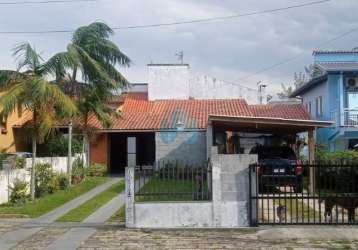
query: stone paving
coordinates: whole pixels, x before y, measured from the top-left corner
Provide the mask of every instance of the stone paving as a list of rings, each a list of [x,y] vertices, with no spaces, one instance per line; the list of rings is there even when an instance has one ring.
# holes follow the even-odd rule
[[[337,240],[333,241],[295,240],[264,240],[259,237],[254,229],[240,230],[139,230],[120,228],[113,228],[111,229],[100,229],[78,248],[82,250],[99,249],[197,249],[287,249],[358,249],[358,241],[349,241]]]
[[[123,224],[112,224],[108,225],[92,224],[84,224],[57,223],[44,226],[40,230],[30,237],[16,245],[13,249],[18,250],[22,250],[26,249],[33,250],[51,249],[51,244],[70,230],[83,227],[94,229],[94,234],[86,240],[80,244],[78,249],[83,250],[106,249],[194,249],[198,250],[205,249],[284,249],[290,250],[295,249],[358,249],[358,240],[337,240],[291,239],[280,239],[267,237],[261,237],[260,231],[275,230],[278,228],[242,229],[223,230],[207,229],[196,230],[190,229],[178,230],[125,229]],[[0,228],[9,228],[15,225],[14,223],[0,220]],[[319,231],[321,227],[314,228]]]

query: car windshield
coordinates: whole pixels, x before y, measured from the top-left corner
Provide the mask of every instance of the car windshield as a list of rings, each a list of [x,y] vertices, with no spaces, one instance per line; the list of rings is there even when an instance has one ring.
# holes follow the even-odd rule
[[[294,159],[296,158],[294,153],[292,149],[287,147],[260,147],[255,149],[250,153],[257,154],[258,154],[259,159],[272,159],[279,158],[290,159]]]

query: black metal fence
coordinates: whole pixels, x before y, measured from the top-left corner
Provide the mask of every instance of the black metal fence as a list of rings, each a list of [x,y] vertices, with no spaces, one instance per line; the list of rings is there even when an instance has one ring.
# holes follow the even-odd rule
[[[337,225],[354,224],[358,224],[358,163],[350,163],[344,162],[336,163],[318,162],[314,164],[295,164],[277,165],[271,164],[267,165],[255,164],[250,166],[250,186],[251,200],[250,204],[252,225],[298,224],[332,224]]]
[[[208,163],[201,166],[196,166],[183,163],[178,161],[174,162],[166,162],[162,161],[157,163],[154,167],[150,166],[146,167],[137,167],[135,170],[135,202],[148,202],[171,201],[206,201],[211,200],[212,193],[211,192],[212,188],[211,173],[211,165]]]

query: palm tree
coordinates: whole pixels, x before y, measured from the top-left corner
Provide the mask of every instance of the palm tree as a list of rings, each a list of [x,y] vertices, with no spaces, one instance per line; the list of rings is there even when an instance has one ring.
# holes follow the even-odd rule
[[[94,115],[101,122],[103,127],[111,127],[111,116],[118,115],[117,111],[110,108],[105,104],[112,98],[114,93],[120,89],[126,88],[129,84],[123,75],[117,70],[116,65],[123,66],[129,66],[131,61],[118,47],[118,46],[109,39],[113,34],[113,30],[105,24],[100,22],[96,22],[86,26],[80,27],[74,32],[71,43],[67,47],[67,51],[56,54],[49,60],[44,69],[45,71],[54,75],[58,82],[68,86],[69,91],[76,100],[81,120],[82,131],[84,135],[84,142],[86,154],[86,163],[89,164],[89,150],[88,145],[91,128],[89,122],[90,115]],[[85,85],[78,82],[78,76],[80,72]],[[78,85],[81,85],[81,91],[76,91]]]
[[[31,198],[34,199],[35,195],[35,169],[36,147],[37,143],[41,143],[50,132],[59,118],[70,117],[74,115],[76,111],[76,107],[70,98],[62,92],[62,91],[57,85],[46,80],[46,73],[42,58],[30,44],[23,43],[15,47],[13,55],[18,59],[18,71],[0,70],[0,89],[7,91],[4,95],[0,97],[0,114],[5,117],[12,113],[16,108],[23,108],[32,113],[32,120],[27,123],[25,127],[29,133],[32,143],[32,156],[31,179],[30,188]]]

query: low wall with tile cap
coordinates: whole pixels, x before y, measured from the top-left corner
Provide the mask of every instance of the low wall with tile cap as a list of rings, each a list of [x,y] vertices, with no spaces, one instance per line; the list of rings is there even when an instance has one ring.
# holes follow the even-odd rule
[[[204,202],[151,202],[135,203],[133,195],[135,190],[131,188],[135,176],[126,176],[127,194],[127,203],[133,203],[133,206],[128,206],[131,220],[125,224],[128,227],[141,228],[232,228],[249,226],[249,202],[250,198],[249,191],[249,165],[257,161],[257,155],[221,155],[217,154],[217,148],[214,147],[211,154],[212,166],[212,201]]]

